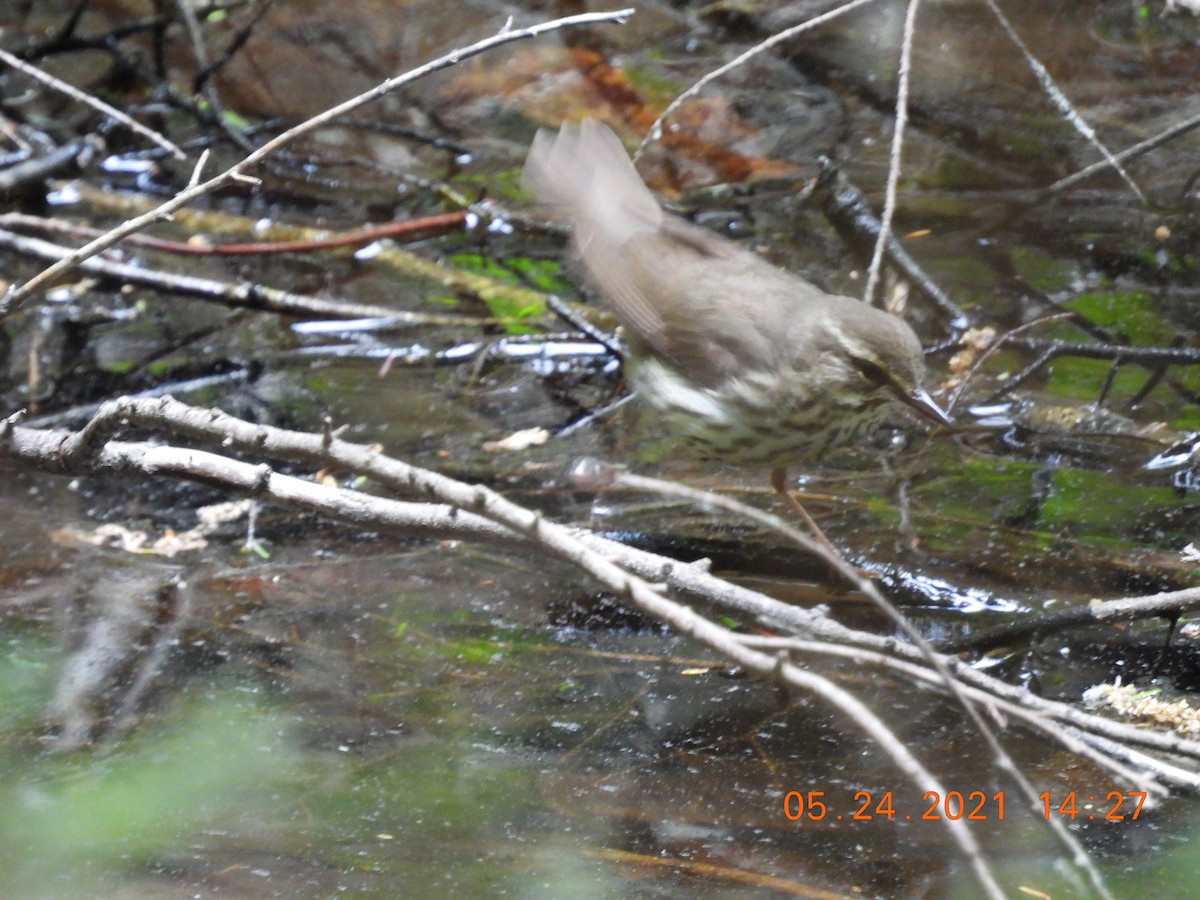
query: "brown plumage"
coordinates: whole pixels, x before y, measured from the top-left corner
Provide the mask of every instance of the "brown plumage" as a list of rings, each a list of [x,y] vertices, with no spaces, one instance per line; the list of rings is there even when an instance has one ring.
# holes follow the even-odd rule
[[[848,297],[831,295],[725,239],[663,212],[637,173],[620,141],[606,125],[587,119],[579,125],[564,125],[558,133],[538,132],[523,170],[523,182],[533,198],[573,224],[573,244],[590,278],[615,309],[628,334],[631,381],[637,394],[661,417],[665,429],[700,457],[734,465],[772,467],[777,488],[782,486],[785,466],[807,462],[855,441],[877,426],[896,400],[938,423],[950,422],[921,386],[925,371],[921,347],[912,329],[903,320]]]

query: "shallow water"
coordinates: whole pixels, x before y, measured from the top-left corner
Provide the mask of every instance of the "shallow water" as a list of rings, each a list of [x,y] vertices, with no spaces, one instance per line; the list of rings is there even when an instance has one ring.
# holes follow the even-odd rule
[[[0,526],[6,599],[0,631],[0,770],[10,789],[0,816],[0,884],[6,897],[331,895],[762,896],[811,890],[886,896],[971,896],[968,868],[879,749],[810,697],[786,697],[661,628],[618,609],[585,578],[535,554],[393,539],[267,507],[253,525],[258,552],[245,550],[245,519],[206,535],[207,546],[169,559],[85,543],[102,522],[157,536],[194,527],[196,508],[231,498],[212,488],[106,477],[66,478],[9,471]],[[314,332],[293,319],[99,284],[6,321],[5,405],[75,428],[98,400],[165,386],[185,401],[300,430],[347,425],[346,437],[439,471],[491,485],[522,504],[681,559],[711,558],[717,571],[860,628],[890,628],[861,598],[830,585],[826,569],[753,525],[684,502],[573,488],[566,475],[573,459],[595,455],[771,507],[765,474],[681,462],[614,416],[586,418],[621,390],[611,359],[592,346],[558,357],[560,322],[521,307],[528,287],[580,298],[559,237],[517,228],[430,237],[403,248],[457,274],[443,281],[393,255],[336,253],[190,260],[129,248],[145,264],[441,318],[384,331]],[[1152,371],[1121,367],[1096,412],[1109,362],[1059,357],[1012,394],[990,399],[1037,351],[1013,346],[988,359],[957,405],[962,431],[929,437],[910,423],[858,452],[796,475],[806,505],[853,562],[865,567],[933,640],[1036,611],[1192,584],[1194,568],[1177,554],[1196,531],[1196,501],[1177,472],[1144,465],[1197,421],[1195,369],[1176,365],[1142,397]],[[1194,326],[1190,206],[1195,137],[1181,138],[1130,167],[1154,205],[1143,209],[1110,174],[1051,201],[1030,193],[1096,158],[1043,97],[985,6],[932,3],[922,12],[898,231],[906,247],[977,322],[1005,329],[1066,310],[1088,319],[1048,323],[1025,336],[1165,346]],[[363,129],[337,130],[309,143],[306,179],[270,177],[262,190],[213,198],[209,214],[155,229],[162,237],[260,241],[273,223],[337,230],[443,209],[412,174],[519,211],[514,172],[535,129],[581,113],[605,116],[633,135],[663,100],[789,17],[802,3],[758,15],[649,3],[625,26],[513,45],[420,83],[370,115],[455,142],[443,150]],[[900,5],[881,3],[712,87],[647,163],[648,178],[683,207],[833,290],[860,294],[863,266],[799,189],[826,152],[875,200],[882,182]],[[408,66],[502,25],[506,6],[343,3],[335,20],[301,3],[271,9],[220,81],[226,105],[246,116],[311,113]],[[1110,2],[1082,14],[1075,4],[1041,4],[1013,21],[1064,88],[1118,148],[1189,114],[1196,21]],[[1045,834],[946,701],[854,667],[812,663],[861,696],[959,792],[988,800],[975,832],[1005,884],[1069,894]],[[1075,759],[1011,728],[1005,746],[1056,803],[1074,790],[1084,811],[1071,824],[1114,881],[1183,882],[1193,803],[1177,799],[1134,820],[1100,821],[1113,784]],[[1165,624],[1052,637],[996,657],[1009,676],[1064,699],[1118,673],[1186,692],[1196,687],[1186,633],[1162,656]],[[107,192],[52,212],[103,226],[134,210],[136,176],[108,173],[84,179]],[[567,435],[506,455],[481,448],[517,430],[583,422]],[[946,318],[913,292],[905,314],[931,346],[950,336]],[[785,799],[822,791],[833,820],[789,820]],[[94,54],[54,56],[64,78],[99,81]],[[110,3],[88,8],[83,33],[147,10]],[[31,40],[64,14],[48,7],[4,26]],[[480,275],[512,285],[486,306],[460,279]],[[538,351],[474,353],[471,345],[509,337]],[[758,171],[750,189],[705,191],[731,172]],[[949,352],[930,356],[931,389],[950,379]],[[178,39],[168,60],[180,84],[191,63]],[[160,187],[187,177],[187,167],[163,167]],[[32,273],[29,262],[11,262],[9,279]],[[200,131],[176,112],[172,132]]]

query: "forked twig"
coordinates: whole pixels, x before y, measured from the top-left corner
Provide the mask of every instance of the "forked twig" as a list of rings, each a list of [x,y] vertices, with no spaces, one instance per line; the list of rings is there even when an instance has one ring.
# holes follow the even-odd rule
[[[1007,35],[1022,53],[1038,81],[1056,107],[1073,127],[1101,153],[1107,165],[1115,169],[1143,204],[1147,202],[1146,197],[1119,161],[1101,141],[1092,127],[1075,108],[1054,81],[1045,67],[1033,54],[994,0],[985,0]]]

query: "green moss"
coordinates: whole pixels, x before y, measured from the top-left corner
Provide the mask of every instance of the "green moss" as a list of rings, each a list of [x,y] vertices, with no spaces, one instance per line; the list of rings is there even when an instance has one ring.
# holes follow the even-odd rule
[[[447,262],[457,269],[485,277],[487,281],[476,285],[475,293],[488,307],[492,315],[503,323],[510,334],[532,333],[538,330],[535,324],[545,310],[541,296],[521,286],[521,279],[509,261],[501,261],[476,253],[458,253],[448,257]],[[541,277],[549,277],[548,270],[540,270],[534,261],[524,260],[523,264],[531,271],[537,271]],[[506,291],[504,285],[513,285],[513,291]]]
[[[1053,257],[1039,249],[1030,247],[1019,247],[1013,252],[1011,260],[1016,273],[1028,284],[1044,291],[1051,292],[1062,290],[1067,287],[1076,274],[1076,266],[1071,262]]]
[[[1098,326],[1108,329],[1134,346],[1160,346],[1169,344],[1177,334],[1177,329],[1159,314],[1156,301],[1150,294],[1140,291],[1114,291],[1082,293],[1065,305]]]
[[[923,501],[935,503],[940,516],[978,524],[981,515],[986,516],[986,521],[1012,514],[1024,508],[1028,502],[1033,475],[1037,467],[1030,462],[981,455],[967,457],[955,468],[945,470],[949,475],[926,482],[918,492]]]
[[[1047,527],[1057,530],[1067,527],[1087,534],[1089,543],[1093,545],[1103,541],[1115,541],[1114,547],[1128,550],[1130,541],[1127,537],[1111,537],[1113,532],[1124,536],[1133,520],[1159,509],[1174,509],[1180,504],[1175,492],[1169,487],[1158,488],[1120,482],[1107,472],[1072,469],[1058,469],[1052,475],[1051,489],[1040,508],[1040,519]]]
[[[521,185],[521,167],[512,167],[498,172],[484,173],[462,173],[451,179],[451,183],[466,196],[477,196],[481,194],[508,201],[527,200],[528,196]]]
[[[664,76],[661,69],[632,65],[623,67],[622,71],[631,85],[637,92],[645,106],[654,109],[665,108],[679,93],[683,85],[678,81]]]
[[[537,260],[524,257],[513,257],[508,259],[506,263],[510,269],[522,275],[539,290],[554,294],[569,292],[572,288],[572,284],[561,277],[562,265],[558,260]]]
[[[1111,367],[1111,361],[1105,360],[1061,357],[1046,366],[1046,390],[1063,400],[1074,400],[1080,402],[1093,402],[1099,397]],[[1108,391],[1110,396],[1126,396],[1139,390],[1145,382],[1146,373],[1137,367],[1123,366],[1117,372]]]
[[[1200,408],[1189,405],[1183,409],[1182,413],[1170,422],[1172,428],[1182,432],[1200,431]]]

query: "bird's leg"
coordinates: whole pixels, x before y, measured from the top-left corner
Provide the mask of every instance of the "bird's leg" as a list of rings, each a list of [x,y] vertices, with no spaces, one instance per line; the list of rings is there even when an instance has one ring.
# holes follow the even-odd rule
[[[791,510],[800,517],[818,542],[840,559],[842,555],[832,544],[815,521],[799,501],[786,483],[786,468],[774,468],[771,472],[771,484],[775,491],[780,494]]]

